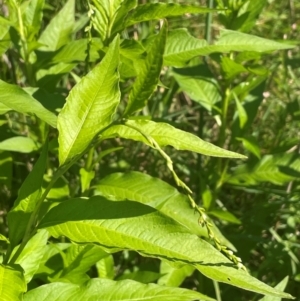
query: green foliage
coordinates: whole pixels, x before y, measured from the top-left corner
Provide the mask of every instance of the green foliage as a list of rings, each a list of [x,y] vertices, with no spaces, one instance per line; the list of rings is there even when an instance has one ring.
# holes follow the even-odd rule
[[[1,271],[0,275],[1,293],[1,297],[8,301],[21,300],[23,293],[26,292],[26,283],[25,281],[23,272],[19,265],[2,265],[1,263],[0,267],[0,271]]]
[[[297,76],[298,69],[293,69],[294,37],[283,43],[263,32],[257,33],[254,26],[270,1],[219,0],[214,7],[201,7],[189,1],[182,3],[149,2],[141,5],[137,0],[119,0],[63,1],[61,7],[54,7],[50,1],[39,0],[23,1],[10,0],[3,4],[4,17],[0,17],[0,129],[0,192],[1,202],[0,244],[2,255],[0,270],[1,298],[8,300],[75,300],[216,300],[258,300],[255,293],[265,295],[262,300],[279,300],[297,295],[297,289],[287,280],[299,281],[298,237],[300,217],[298,140],[300,104],[287,82],[300,86]],[[205,39],[196,38],[202,34],[197,24],[207,14]],[[211,16],[226,27],[212,31]],[[269,91],[275,91],[277,100],[269,104],[267,98]],[[285,252],[283,257],[274,251],[279,245]],[[277,267],[289,258],[291,267]],[[285,125],[287,120],[291,126],[290,133]],[[271,56],[275,50],[279,55],[275,58]]]
[[[43,107],[41,103],[29,95],[24,90],[17,86],[8,84],[1,80],[0,81],[0,88],[1,98],[0,100],[2,104],[11,110],[14,110],[21,113],[33,113],[42,120],[46,122],[53,127],[56,127],[56,116]]]
[[[111,124],[113,115],[120,101],[120,92],[118,87],[119,77],[117,69],[119,64],[119,39],[117,36],[112,43],[104,58],[99,65],[95,68],[74,87],[69,95],[65,105],[60,113],[58,118],[59,142],[59,157],[60,165],[62,165],[76,156],[82,154],[101,130]]]
[[[106,300],[111,301],[124,300],[149,300],[162,301],[167,299],[165,298],[170,298],[175,301],[186,301],[194,299],[212,301],[213,299],[196,292],[189,290],[177,288],[173,288],[151,284],[142,284],[131,280],[115,281],[107,279],[91,279],[81,286],[71,283],[66,283],[60,282],[52,283],[31,291],[25,295],[25,301],[32,301],[38,298],[42,301],[47,300],[59,300],[63,299],[67,301],[72,301],[75,295],[78,300],[85,300],[89,299],[94,300]],[[99,291],[99,286],[102,289]]]

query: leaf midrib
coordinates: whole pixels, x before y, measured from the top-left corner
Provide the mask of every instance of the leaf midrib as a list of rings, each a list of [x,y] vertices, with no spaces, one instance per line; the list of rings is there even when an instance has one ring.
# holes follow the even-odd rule
[[[109,73],[110,69],[111,68],[107,68],[105,71],[105,76],[102,77],[101,85],[99,85],[99,89],[98,87],[96,94],[95,92],[94,95],[93,99],[88,106],[88,108],[84,114],[82,120],[77,128],[76,135],[74,135],[74,138],[70,145],[68,151],[65,153],[68,154],[64,157],[67,158],[68,158],[71,151],[75,143],[80,135],[80,132],[83,126],[83,125],[88,118],[88,116],[100,91],[106,78],[106,75]],[[112,65],[113,62],[110,58],[109,67]],[[86,77],[82,80],[88,80],[88,78]],[[66,160],[65,158],[64,162]],[[100,65],[99,68],[101,67]]]

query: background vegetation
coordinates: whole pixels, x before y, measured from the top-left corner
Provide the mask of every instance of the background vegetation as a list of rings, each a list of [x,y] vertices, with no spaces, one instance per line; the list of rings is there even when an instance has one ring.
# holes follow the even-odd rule
[[[209,216],[227,240],[226,244],[235,250],[252,276],[274,287],[289,275],[285,291],[294,296],[300,296],[300,157],[300,53],[298,45],[300,38],[300,3],[294,0],[284,1],[261,0],[257,1],[236,0],[198,1],[164,1],[164,2],[197,5],[218,8],[230,7],[231,11],[221,11],[208,14],[187,14],[168,18],[169,31],[185,27],[192,36],[205,39],[212,44],[219,38],[221,28],[237,31],[296,46],[291,49],[258,52],[254,50],[204,54],[187,61],[179,61],[162,69],[159,85],[140,114],[157,122],[163,121],[223,148],[248,156],[248,160],[211,157],[185,151],[180,152],[170,147],[165,148],[173,163],[178,175],[191,189],[196,202],[205,209]],[[91,49],[89,64],[84,56],[68,63],[62,52],[50,59],[57,64],[39,70],[39,64],[46,66],[48,58],[37,51],[33,57],[28,48],[37,49],[36,39],[24,46],[18,32],[12,28],[6,33],[4,18],[9,19],[9,3],[0,0],[2,15],[0,26],[0,80],[23,87],[49,110],[57,113],[62,107],[71,88],[98,63],[97,51]],[[82,158],[59,179],[48,195],[49,199],[59,202],[64,199],[100,193],[99,182],[114,172],[139,171],[161,179],[176,187],[175,181],[166,167],[165,161],[157,151],[144,144],[118,138],[104,141],[96,150],[103,153],[91,164],[89,154]],[[1,233],[8,238],[7,214],[18,197],[18,191],[38,159],[43,140],[45,123],[37,121],[35,117],[0,108],[0,167]],[[118,280],[131,279],[144,283],[158,283],[191,289],[220,300],[258,300],[262,297],[209,279],[189,266],[177,277],[172,267],[158,259],[144,257],[133,251],[125,250],[101,259],[86,272],[91,277],[100,277]],[[87,1],[76,1],[76,22],[72,37],[73,41],[88,36],[99,37],[96,29],[85,30],[89,23]],[[142,41],[157,32],[163,21],[153,20],[132,25],[122,32],[122,37]],[[47,186],[58,163],[57,152],[57,131],[50,129],[49,134],[49,154],[43,186]],[[64,6],[66,1],[45,1],[42,23],[39,33],[32,31],[33,36],[43,32],[51,20]],[[133,70],[125,65],[121,71],[121,92],[124,96],[130,89],[134,75]],[[46,265],[29,284],[29,289],[51,281],[51,277],[57,277],[46,270]],[[34,143],[26,146],[8,146],[4,142],[15,136],[30,137]],[[9,247],[3,238],[0,252],[5,253]],[[126,103],[119,106],[116,116],[122,116]],[[51,243],[69,243],[67,239],[53,239]],[[175,276],[166,277],[171,269]],[[158,1],[138,1],[142,4]],[[37,86],[44,90],[33,90]],[[57,51],[58,47],[47,51]],[[49,209],[45,206],[43,213]],[[55,269],[56,261],[51,268]]]

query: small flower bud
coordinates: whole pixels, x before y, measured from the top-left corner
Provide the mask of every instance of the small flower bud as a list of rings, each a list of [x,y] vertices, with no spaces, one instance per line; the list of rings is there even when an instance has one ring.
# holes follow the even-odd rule
[[[227,250],[227,254],[231,256],[233,255],[233,252],[231,250]]]

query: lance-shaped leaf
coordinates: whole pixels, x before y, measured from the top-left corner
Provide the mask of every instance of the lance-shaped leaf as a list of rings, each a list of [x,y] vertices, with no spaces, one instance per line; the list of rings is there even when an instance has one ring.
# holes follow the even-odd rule
[[[112,30],[112,34],[117,33],[123,30],[124,28],[124,23],[126,19],[126,17],[129,11],[137,6],[138,2],[137,0],[123,0],[123,1],[115,16],[113,25]]]
[[[127,27],[140,22],[146,21],[163,19],[165,18],[183,15],[187,13],[195,13],[193,14],[206,13],[211,12],[216,10],[203,7],[196,6],[190,5],[185,5],[174,3],[163,3],[149,3],[137,6],[128,16],[125,22],[125,27]]]
[[[217,42],[213,45],[211,47],[219,52],[240,51],[268,52],[271,51],[288,49],[296,47],[292,45],[281,43],[271,40],[252,35],[247,34],[235,31],[227,30],[222,30]]]
[[[96,265],[98,276],[99,278],[114,279],[116,275],[116,273],[114,265],[114,259],[112,254],[108,254],[108,255],[97,262]]]
[[[247,9],[237,18],[235,23],[233,28],[237,30],[237,29],[241,32],[246,32],[252,29],[255,25],[259,17],[259,16],[266,6],[268,0],[252,0],[247,3]],[[240,20],[244,20],[245,21],[241,22],[240,21]],[[237,25],[238,28],[234,27]]]
[[[209,68],[202,64],[191,67],[176,69],[174,68],[172,74],[179,85],[182,91],[186,93],[192,100],[197,102],[207,109],[210,112],[216,103],[221,100],[220,89],[216,80],[213,79],[213,75],[211,74]]]
[[[97,66],[80,81],[71,91],[63,108],[58,117],[59,143],[59,160],[61,165],[70,160],[74,157],[83,153],[97,134],[112,122],[112,118],[118,105],[120,100],[119,79],[118,69],[119,61],[119,37],[116,37],[110,46],[105,56],[99,65]]]
[[[236,104],[238,116],[239,116],[239,120],[240,128],[243,129],[248,120],[247,112],[244,107],[241,103],[239,99],[235,93],[233,93]]]
[[[80,40],[75,40],[69,43],[63,47],[57,52],[55,54],[51,59],[50,64],[58,64],[59,62],[70,63],[77,62],[81,62],[85,61],[87,48],[88,43],[89,43],[88,39],[78,39]],[[89,61],[91,62],[96,60],[99,59],[99,53],[98,53],[103,47],[103,45],[99,39],[94,38],[92,40],[89,52],[90,58],[89,56]]]
[[[33,39],[35,34],[37,34],[39,31],[42,23],[43,11],[45,0],[31,0],[28,5],[25,12],[25,22],[27,29],[29,37],[29,40]]]
[[[22,300],[22,296],[25,291],[26,293],[26,283],[23,274],[22,270],[19,265],[4,265],[0,264],[0,285],[1,299],[7,301],[13,301]]]
[[[246,158],[245,156],[220,148],[210,143],[204,141],[198,137],[190,133],[178,129],[166,123],[158,123],[148,120],[129,120],[125,123],[130,126],[123,125],[116,125],[112,126],[103,132],[103,138],[121,137],[127,139],[131,139],[136,141],[140,141],[151,146],[149,142],[141,133],[134,129],[129,127],[132,126],[139,129],[144,133],[153,138],[161,146],[169,145],[179,150],[186,150],[210,156],[234,158]]]
[[[98,246],[89,244],[90,245],[73,245],[67,250],[66,255],[65,261],[64,268],[59,275],[59,278],[71,279],[73,283],[77,283],[79,284],[85,282],[85,273],[89,270],[91,266],[95,264],[101,259],[109,255],[105,251]]]
[[[35,273],[38,269],[43,257],[46,250],[45,246],[46,246],[48,238],[48,231],[43,229],[33,236],[26,245],[17,259],[16,262],[18,264],[23,268],[25,277],[26,283],[30,282]]]
[[[45,88],[45,90],[54,92],[57,84],[64,74],[70,73],[70,72],[76,65],[76,63],[73,64],[59,63],[47,69],[42,69],[37,72],[37,83],[40,88]]]
[[[38,227],[45,228],[55,237],[65,236],[78,243],[95,243],[107,248],[128,249],[134,250],[144,255],[192,265],[209,278],[262,294],[292,298],[289,294],[283,293],[257,280],[244,271],[238,269],[223,255],[207,242],[201,239],[196,235],[188,233],[186,228],[152,208],[140,203],[128,201],[119,202],[109,201],[99,196],[95,196],[89,199],[74,199],[68,200],[51,209],[45,216]]]
[[[55,128],[57,119],[55,115],[51,112],[44,108],[40,102],[39,102],[27,93],[21,88],[15,85],[9,84],[1,80],[0,81],[0,102],[9,108],[16,111],[20,113],[29,114],[34,114],[42,120],[46,122],[50,125]]]
[[[19,136],[17,137],[12,137],[0,142],[0,150],[12,151],[14,152],[29,153],[34,151],[38,149],[38,148],[37,144],[31,139],[32,138]]]
[[[179,67],[184,65],[188,61],[194,57],[200,55],[205,55],[209,54],[208,48],[208,43],[202,39],[198,39],[190,35],[187,29],[180,28],[175,30],[170,31],[167,39],[165,51],[164,56],[164,65],[171,66],[177,66]]]
[[[135,82],[129,95],[128,103],[124,114],[129,115],[143,108],[150,97],[156,88],[159,81],[159,77],[163,62],[163,55],[166,41],[167,33],[167,26],[165,21],[158,35],[153,40],[148,52],[145,62],[140,69]]]
[[[62,46],[66,44],[71,40],[71,36],[75,23],[75,0],[69,0],[65,5],[53,19],[51,19],[49,23],[45,29],[42,33],[38,41],[40,43],[45,45],[40,48],[42,50],[53,51],[57,50]]]
[[[195,269],[193,266],[188,265],[182,266],[184,267],[175,268],[167,262],[166,261],[162,261],[160,265],[160,272],[163,276],[158,280],[158,284],[163,285],[169,286],[176,287],[180,286],[183,281],[184,281],[186,277],[191,276]]]
[[[234,170],[233,174],[227,176],[226,182],[231,184],[238,185],[246,186],[256,185],[260,183],[267,182],[277,185],[282,185],[295,179],[299,178],[300,168],[300,158],[292,153],[281,153],[273,155],[267,155],[263,156],[261,160],[254,166],[249,164],[241,165]]]
[[[26,293],[24,297],[24,301],[58,301],[62,300],[67,301],[73,301],[76,295],[76,301],[94,300],[117,301],[127,301],[131,300],[140,301],[165,301],[169,300],[176,301],[193,301],[191,300],[211,301],[215,300],[198,292],[186,289],[166,287],[155,284],[144,284],[131,280],[115,281],[107,279],[98,279],[100,278],[90,280],[80,286],[72,283],[67,283],[57,282],[41,286]]]
[[[282,281],[275,286],[275,288],[279,290],[284,291],[288,282],[289,278],[287,275]],[[281,301],[283,300],[279,297],[266,296],[259,300],[260,301]]]
[[[126,200],[136,201],[145,204],[154,208],[173,219],[177,222],[188,228],[190,232],[201,236],[208,237],[207,230],[199,225],[198,220],[198,216],[191,207],[188,197],[180,193],[173,187],[167,183],[157,178],[152,177],[146,174],[138,172],[129,172],[127,173],[113,173],[102,179],[96,187],[95,194],[101,195],[111,200],[121,201]],[[217,227],[213,226],[213,230],[216,236],[221,242],[223,244],[234,250],[235,248],[220,232]]]
[[[209,45],[205,40],[196,38],[190,35],[186,29],[177,29],[170,32],[167,40],[164,58],[164,65],[175,66],[181,66],[186,62],[199,55],[204,56],[214,53],[225,53],[233,51],[238,51],[236,52],[244,51],[265,52],[286,49],[293,48],[294,46],[262,38],[257,36],[246,34],[240,32],[227,30],[222,30],[218,39],[213,45]]]
[[[47,158],[48,145],[46,144],[38,160],[29,174],[23,183],[19,191],[18,197],[14,204],[14,206],[8,214],[9,236],[12,248],[16,246],[24,235],[30,216],[34,209],[41,195],[42,191],[43,176],[44,174]]]
[[[111,36],[111,32],[112,26],[116,17],[116,15],[121,6],[124,1],[125,0],[109,0],[111,1],[103,0],[94,0],[92,1],[93,5],[93,15],[92,13],[93,26],[95,29],[100,35],[101,40],[104,42]]]

